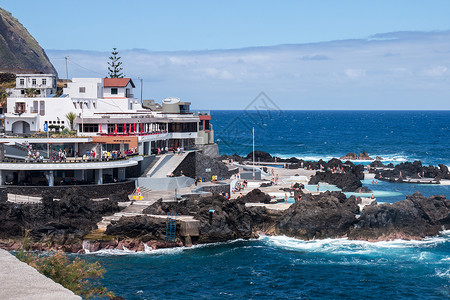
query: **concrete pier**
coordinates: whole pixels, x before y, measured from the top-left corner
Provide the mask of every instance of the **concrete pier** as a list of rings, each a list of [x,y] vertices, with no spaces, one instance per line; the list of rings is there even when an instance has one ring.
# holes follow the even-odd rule
[[[22,262],[8,252],[0,248],[0,299],[17,300],[24,300],[28,299],[43,300],[58,300],[62,299],[77,300],[81,300],[82,298],[76,295],[71,291],[67,289],[43,275],[33,268],[25,263]]]

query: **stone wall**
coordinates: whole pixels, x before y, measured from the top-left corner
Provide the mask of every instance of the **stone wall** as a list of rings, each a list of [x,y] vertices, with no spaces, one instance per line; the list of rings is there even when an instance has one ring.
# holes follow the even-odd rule
[[[226,183],[216,183],[218,184],[213,184],[199,187],[193,191],[196,192],[209,192],[213,194],[214,195],[216,195],[224,193],[230,193],[230,184]]]
[[[155,158],[155,156],[144,156],[142,161],[138,161],[138,165],[126,168],[125,173],[126,171],[126,178],[136,178],[142,176],[144,172],[147,168],[153,161]]]
[[[211,181],[213,175],[217,176],[219,180],[225,179],[229,179],[233,174],[238,172],[238,170],[233,171],[229,171],[227,166],[220,161],[212,158],[198,151],[189,153],[187,157],[183,161],[177,168],[174,173],[175,176],[180,176],[182,170],[184,175],[193,178],[203,178],[207,181]]]
[[[60,198],[68,190],[74,190],[81,189],[90,195],[90,197],[95,198],[109,197],[114,194],[123,193],[131,194],[135,188],[135,181],[125,181],[121,182],[99,185],[78,185],[56,186],[51,187],[47,186],[5,186],[8,193],[21,195],[34,196],[42,196],[45,192],[49,192],[53,194],[55,198]]]

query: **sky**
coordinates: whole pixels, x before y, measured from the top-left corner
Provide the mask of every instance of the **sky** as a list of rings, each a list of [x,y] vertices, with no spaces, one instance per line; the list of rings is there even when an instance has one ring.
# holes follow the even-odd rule
[[[0,0],[0,7],[10,11],[28,30],[45,50],[58,71],[60,79],[67,77],[64,57],[68,56],[68,77],[103,77],[107,75],[107,61],[112,48],[117,47],[121,55],[125,75],[132,78],[138,86],[134,94],[140,97],[140,78],[143,82],[143,98],[159,100],[168,97],[177,97],[190,102],[198,109],[242,109],[263,91],[280,109],[450,109],[450,1],[363,1],[251,1],[112,1],[96,1]]]

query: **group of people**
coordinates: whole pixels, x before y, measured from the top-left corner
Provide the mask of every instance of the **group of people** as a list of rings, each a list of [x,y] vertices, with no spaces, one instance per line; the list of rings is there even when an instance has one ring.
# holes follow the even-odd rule
[[[233,192],[239,192],[247,187],[248,183],[248,181],[246,180],[241,181],[243,182],[239,181],[238,182],[235,187],[234,186]]]
[[[175,154],[182,155],[184,151],[184,148],[182,147],[173,147],[172,150],[173,154]]]
[[[43,162],[44,158],[41,153],[37,150],[35,151],[30,148],[29,147],[28,152],[27,161],[42,162]]]

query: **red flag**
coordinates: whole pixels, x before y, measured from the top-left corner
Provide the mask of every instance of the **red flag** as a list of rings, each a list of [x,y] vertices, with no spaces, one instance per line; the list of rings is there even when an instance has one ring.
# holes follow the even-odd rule
[[[140,133],[144,132],[143,131],[143,125],[144,124],[140,123]]]
[[[100,128],[99,132],[102,133],[102,124],[100,124]]]
[[[117,134],[117,124],[115,124],[114,133],[115,134]]]
[[[136,130],[136,123],[134,123],[133,126],[133,131],[135,134]]]
[[[127,126],[125,122],[124,124],[124,134],[128,133],[127,132]]]
[[[132,126],[133,125],[129,124],[129,132],[131,135],[132,131]]]

